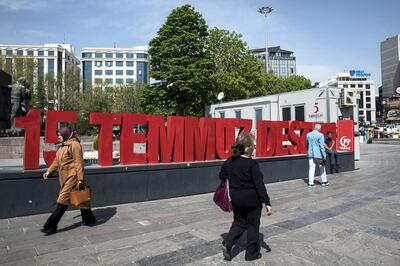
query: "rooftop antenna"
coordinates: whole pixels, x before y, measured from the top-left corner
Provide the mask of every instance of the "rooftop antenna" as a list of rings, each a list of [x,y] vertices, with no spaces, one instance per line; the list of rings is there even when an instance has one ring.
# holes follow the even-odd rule
[[[114,42],[114,48],[116,48],[116,42]]]
[[[66,40],[65,33],[64,31],[64,35],[63,44],[65,44]]]

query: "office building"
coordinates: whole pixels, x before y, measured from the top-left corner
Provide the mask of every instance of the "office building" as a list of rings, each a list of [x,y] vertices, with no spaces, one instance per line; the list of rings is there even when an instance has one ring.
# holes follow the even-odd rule
[[[272,73],[279,77],[287,77],[296,75],[296,59],[293,55],[294,52],[286,50],[281,49],[279,45],[275,47],[268,47],[268,72]],[[265,48],[260,48],[258,49],[252,49],[249,51],[256,55],[257,58],[262,61],[264,65],[265,70]]]
[[[68,70],[80,72],[79,64],[80,64],[79,59],[75,57],[74,47],[70,44],[56,44],[48,43],[43,45],[0,45],[0,55],[4,62],[3,69],[10,74],[16,73],[14,67],[18,67],[18,59],[33,58],[36,66],[37,66],[37,73],[38,77],[50,74],[55,78]]]
[[[82,60],[83,91],[84,90],[95,84],[102,84],[119,85],[128,84],[136,82],[145,83],[149,83],[148,72],[148,65],[149,61],[148,54],[148,48],[145,46],[138,46],[140,47],[126,48],[84,48],[81,50],[82,56]]]
[[[380,44],[381,62],[382,87],[382,95],[384,99],[386,99],[396,94],[396,90],[400,85],[400,34],[392,37],[388,38]]]

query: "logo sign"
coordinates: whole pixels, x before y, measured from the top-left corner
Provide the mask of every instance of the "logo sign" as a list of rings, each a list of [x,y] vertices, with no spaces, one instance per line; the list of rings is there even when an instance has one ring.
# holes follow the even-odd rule
[[[338,142],[337,151],[348,152],[353,152],[354,150],[354,124],[353,120],[340,120],[337,122],[338,126],[338,134],[337,138]]]
[[[351,141],[352,140],[348,137],[346,136],[342,136],[344,137],[341,137],[339,142],[342,149],[345,150],[351,150],[351,145],[350,147]]]
[[[369,73],[365,73],[364,70],[350,70],[349,72],[352,77],[368,77],[372,75]]]

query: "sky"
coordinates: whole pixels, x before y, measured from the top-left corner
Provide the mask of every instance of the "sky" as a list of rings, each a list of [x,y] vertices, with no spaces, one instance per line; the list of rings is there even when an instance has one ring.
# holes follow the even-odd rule
[[[267,1],[255,0],[194,0],[190,1],[172,0],[0,0],[0,44],[29,44],[40,45],[46,43],[64,43],[71,43],[76,49],[76,56],[81,57],[79,49],[93,47],[113,47],[114,43],[120,48],[146,45],[155,35],[173,9],[188,3],[203,15],[210,29],[215,27],[237,32],[243,35],[242,39],[247,42],[249,48],[265,47],[266,35],[268,36],[268,46],[279,46],[283,49],[293,51],[297,62],[297,74],[305,76],[315,82],[323,82],[340,72],[359,69],[371,74],[378,88],[381,84],[380,55],[380,43],[387,38],[400,33],[400,0],[271,0]],[[273,12],[266,18],[256,11],[263,6],[272,6]]]

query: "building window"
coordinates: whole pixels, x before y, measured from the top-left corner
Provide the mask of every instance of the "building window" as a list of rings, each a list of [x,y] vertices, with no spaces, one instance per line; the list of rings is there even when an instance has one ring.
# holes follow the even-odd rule
[[[116,84],[123,84],[123,79],[119,79],[121,78],[117,79],[116,80]]]
[[[39,50],[38,52],[38,56],[44,56],[44,51],[43,50]]]
[[[344,83],[343,88],[348,88],[348,86],[349,85],[345,84]]]
[[[23,50],[17,50],[17,55],[22,56],[23,54]]]
[[[96,61],[95,65],[98,67],[101,67],[103,64],[103,62],[101,61]]]
[[[235,110],[235,118],[240,119],[241,117],[241,110]]]
[[[370,90],[370,85],[368,83],[366,86],[367,91],[368,90]]]
[[[134,62],[132,61],[126,61],[126,65],[127,67],[130,66],[134,66]]]
[[[304,121],[305,112],[304,111],[304,106],[295,106],[295,120],[298,121]]]
[[[350,86],[351,88],[355,88],[355,84],[351,84]]]
[[[12,55],[13,53],[12,49],[7,49],[6,51],[6,55]]]
[[[116,70],[116,75],[123,75],[123,70]]]
[[[85,91],[87,87],[89,87],[91,86],[92,78],[92,61],[84,61],[83,64],[83,90]]]
[[[366,102],[369,103],[371,102],[371,97],[366,97]]]
[[[102,79],[100,78],[96,78],[95,80],[95,84],[101,84],[102,83]]]
[[[147,74],[148,70],[147,72],[148,63],[146,62],[138,62],[136,63],[137,71],[136,80],[141,83],[147,83],[148,81]]]
[[[39,59],[37,60],[38,68],[38,76],[39,78],[43,78],[44,76],[44,59]]]
[[[116,53],[116,58],[123,58],[123,53]]]
[[[49,59],[48,62],[48,73],[50,74],[54,74],[54,59]]]
[[[363,92],[360,92],[360,98],[358,102],[358,104],[359,108],[363,108],[364,104],[364,97]]]
[[[95,53],[95,58],[103,58],[103,53]]]
[[[113,58],[113,54],[111,53],[106,53],[105,56],[107,58]]]
[[[134,58],[134,54],[132,53],[127,53],[126,56],[126,58]]]
[[[127,70],[126,73],[127,76],[133,76],[133,70]]]
[[[291,119],[291,108],[289,107],[286,107],[282,108],[282,120],[285,121],[290,121]]]
[[[220,116],[220,118],[225,118],[225,112],[221,112],[223,111],[219,112]]]
[[[102,70],[95,70],[95,75],[102,75],[103,74]]]
[[[105,70],[105,75],[113,75],[113,70]]]
[[[116,66],[123,66],[123,61],[116,61]]]
[[[370,91],[368,89],[366,92],[366,96],[370,96]]]
[[[111,61],[106,61],[105,64],[106,67],[112,67],[113,66],[113,62]]]
[[[113,84],[113,79],[111,78],[107,78],[106,80],[105,78],[105,83],[108,84]]]
[[[135,81],[131,78],[127,78],[126,81],[126,83],[132,83]]]
[[[290,68],[290,73],[293,74],[294,74],[294,68]]]
[[[147,54],[142,53],[138,53],[137,55],[136,53],[136,58],[147,58]]]
[[[34,51],[32,50],[28,50],[27,53],[28,56],[33,56],[34,55]]]
[[[48,56],[54,56],[54,51],[53,50],[49,50],[48,52]]]
[[[370,122],[371,122],[371,111],[368,111],[366,112],[367,116],[366,120]]]
[[[255,123],[255,128],[257,128],[257,121],[261,120],[263,119],[262,114],[262,109],[255,109],[255,121],[254,125]]]
[[[92,58],[92,53],[83,53],[82,56],[84,58]]]
[[[371,108],[371,104],[369,103],[367,103],[366,106],[366,108]]]
[[[358,84],[358,88],[362,88],[364,86],[362,84]]]

